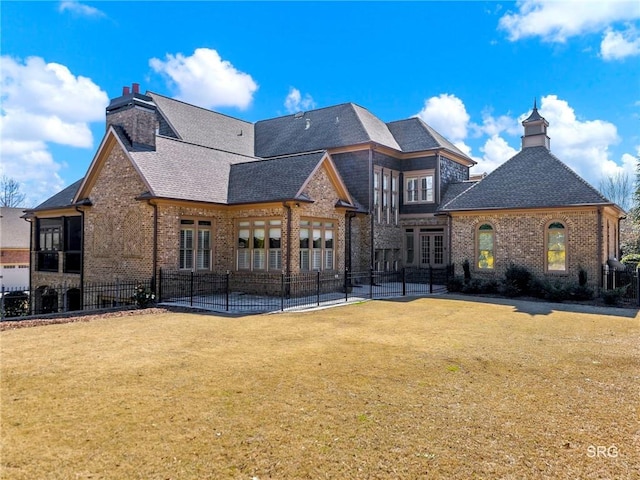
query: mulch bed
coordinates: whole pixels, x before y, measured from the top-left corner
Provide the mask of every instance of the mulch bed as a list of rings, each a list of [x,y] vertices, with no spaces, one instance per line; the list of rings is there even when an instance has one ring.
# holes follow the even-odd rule
[[[2,331],[46,325],[83,322],[88,322],[100,319],[135,316],[140,315],[155,314],[179,311],[192,311],[188,309],[165,308],[153,307],[155,308],[137,309],[130,309],[114,311],[107,311],[93,312],[84,314],[80,313],[71,313],[63,315],[58,314],[40,318],[33,318],[21,320],[6,320],[0,321],[0,331]]]

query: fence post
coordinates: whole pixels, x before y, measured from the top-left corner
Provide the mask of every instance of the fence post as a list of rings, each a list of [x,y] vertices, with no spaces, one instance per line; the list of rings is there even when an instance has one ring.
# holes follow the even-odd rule
[[[193,296],[194,278],[194,274],[193,269],[190,273],[190,306],[193,306]]]
[[[637,305],[640,306],[640,269],[636,268],[636,297]]]
[[[433,269],[431,265],[429,265],[429,293],[432,294],[433,292]]]
[[[116,280],[116,291],[115,307],[119,306],[120,292],[120,282],[118,277]]]
[[[229,311],[230,305],[230,276],[230,272],[228,269],[226,273],[225,295],[226,311]]]
[[[402,270],[402,296],[406,296],[406,267],[403,267]]]
[[[162,268],[160,268],[159,271],[158,281],[156,285],[157,291],[157,301],[159,304],[162,300],[162,283],[163,279],[162,274]]]
[[[374,269],[372,268],[370,268],[369,294],[369,298],[372,299],[373,299],[373,294],[374,274]]]
[[[349,284],[348,275],[349,271],[348,268],[345,268],[344,275],[344,284],[345,298],[345,302],[348,302],[349,288]]]
[[[316,279],[316,288],[317,302],[317,306],[320,306],[320,272],[318,269]]]
[[[5,287],[6,286],[2,285],[1,290],[0,307],[0,319],[4,319],[5,315]]]
[[[285,275],[283,272],[281,275],[281,289],[280,293],[281,301],[281,311],[284,311],[284,307],[285,287]]]

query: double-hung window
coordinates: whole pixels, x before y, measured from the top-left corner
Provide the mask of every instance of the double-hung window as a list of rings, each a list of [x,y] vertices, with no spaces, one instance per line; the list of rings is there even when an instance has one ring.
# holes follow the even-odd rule
[[[376,222],[384,224],[392,224],[396,225],[398,222],[398,183],[399,173],[386,168],[376,167],[374,174],[374,187],[373,196],[374,209],[373,213]]]
[[[238,222],[237,255],[237,266],[238,270],[251,270],[262,271],[282,270],[282,247],[281,243],[282,235],[282,221],[273,219],[269,220],[255,219],[257,220],[245,220]]]
[[[182,219],[180,231],[179,266],[180,269],[189,270],[210,270],[212,259],[212,221],[206,220]]]
[[[300,270],[307,271],[333,270],[335,261],[334,253],[335,249],[334,241],[335,235],[335,226],[333,222],[305,220],[300,222],[300,235],[299,239],[300,257]]]
[[[405,203],[434,203],[434,176],[432,172],[426,172],[424,173],[410,173],[405,175]]]

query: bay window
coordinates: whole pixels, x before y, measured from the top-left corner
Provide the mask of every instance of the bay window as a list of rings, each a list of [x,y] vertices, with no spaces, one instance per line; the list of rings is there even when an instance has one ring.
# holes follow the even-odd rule
[[[300,270],[308,271],[333,270],[335,261],[334,254],[334,250],[335,226],[333,222],[304,220],[300,222],[299,244],[300,252]]]

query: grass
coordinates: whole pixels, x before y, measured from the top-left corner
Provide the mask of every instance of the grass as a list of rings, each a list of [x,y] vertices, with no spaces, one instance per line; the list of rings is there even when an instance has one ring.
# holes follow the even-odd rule
[[[1,479],[135,479],[460,478],[632,478],[640,469],[639,391],[640,377],[640,321],[628,310],[575,313],[565,306],[514,301],[492,304],[446,297],[398,301],[379,301],[312,312],[240,317],[172,313],[101,319],[90,322],[43,326],[2,332]]]

